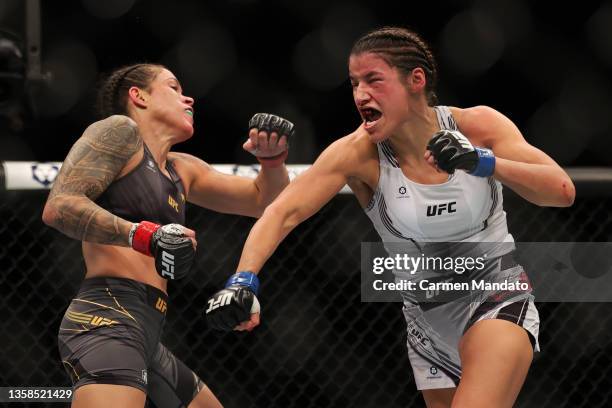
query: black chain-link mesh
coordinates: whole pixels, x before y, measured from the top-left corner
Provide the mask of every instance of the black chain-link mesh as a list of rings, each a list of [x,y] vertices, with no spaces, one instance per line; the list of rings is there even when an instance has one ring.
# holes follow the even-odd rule
[[[170,304],[165,331],[165,344],[205,381],[227,407],[424,407],[422,399],[415,389],[406,350],[405,324],[400,304],[360,303],[360,242],[378,240],[372,226],[352,195],[338,196],[318,214],[297,228],[282,244],[263,270],[260,297],[263,309],[261,326],[252,333],[217,334],[208,329],[201,315],[208,296],[218,290],[235,267],[245,238],[254,220],[217,214],[190,206],[188,213],[188,226],[198,231],[198,272],[183,282],[170,284]],[[60,362],[56,344],[59,323],[85,272],[79,243],[45,226],[40,219],[45,192],[4,192],[0,204],[0,311],[0,386],[69,386],[69,381]],[[536,357],[517,404],[521,407],[608,407],[612,398],[612,367],[609,342],[612,331],[612,305],[608,303],[547,303],[538,305],[542,321],[540,342],[543,350]],[[570,209],[539,208],[506,193],[506,206],[510,230],[518,241],[610,241],[612,199],[605,197],[579,198]]]

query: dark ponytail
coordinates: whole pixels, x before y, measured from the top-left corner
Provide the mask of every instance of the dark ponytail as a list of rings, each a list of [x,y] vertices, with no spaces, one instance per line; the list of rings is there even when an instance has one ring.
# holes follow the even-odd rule
[[[97,110],[100,116],[103,118],[116,114],[128,115],[127,104],[128,90],[133,86],[146,90],[157,75],[164,67],[156,64],[133,64],[135,65],[125,66],[115,70],[105,79],[99,89],[98,94]]]

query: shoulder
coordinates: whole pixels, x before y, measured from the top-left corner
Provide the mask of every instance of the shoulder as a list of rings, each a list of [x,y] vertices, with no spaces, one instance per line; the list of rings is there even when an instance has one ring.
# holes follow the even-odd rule
[[[138,130],[138,126],[136,122],[128,116],[122,115],[113,115],[93,123],[85,130],[84,135],[92,136],[96,136],[120,133],[130,139],[141,139]]]
[[[128,117],[123,115],[114,115],[93,123],[86,128],[80,140],[81,143],[85,143],[91,146],[100,153],[110,153],[129,158],[143,149],[143,141],[138,130],[138,126],[135,121]]]
[[[181,178],[191,180],[195,174],[202,174],[202,172],[206,172],[215,171],[213,167],[198,157],[187,153],[175,152],[168,152],[168,160],[174,167],[181,177]]]
[[[353,132],[335,141],[322,153],[321,157],[325,156],[330,156],[339,164],[355,169],[360,165],[372,160],[377,161],[378,157],[376,146],[370,139],[366,131],[361,126]]]
[[[507,130],[513,133],[519,132],[515,124],[506,116],[492,107],[482,105],[466,108],[450,107],[451,111],[460,131],[470,139],[485,146],[493,144],[500,135],[507,134],[507,132],[500,132],[500,130]]]
[[[197,178],[200,178],[216,171],[210,164],[199,158],[190,154],[179,152],[169,152],[167,158],[182,180],[185,186],[191,186],[192,182]]]
[[[173,164],[177,164],[181,166],[191,167],[194,166],[203,166],[209,168],[213,168],[203,160],[192,155],[187,153],[177,152],[168,152],[168,158]]]
[[[341,174],[348,180],[351,187],[364,183],[372,188],[376,186],[378,178],[378,152],[376,146],[370,139],[366,131],[361,126],[353,132],[333,142],[318,158],[313,167],[319,170]]]

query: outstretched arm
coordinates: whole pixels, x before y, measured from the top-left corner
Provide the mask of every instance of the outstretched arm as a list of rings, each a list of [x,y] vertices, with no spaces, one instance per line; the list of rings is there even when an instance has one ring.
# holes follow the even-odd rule
[[[354,177],[364,161],[352,146],[350,135],[329,146],[315,162],[311,168],[296,178],[265,211],[251,231],[246,241],[238,268],[239,273],[232,275],[226,284],[226,288],[214,294],[208,301],[206,312],[210,326],[220,330],[251,330],[259,324],[259,304],[256,297],[259,284],[256,275],[284,238],[300,223],[314,214],[334,196],[348,181],[350,177]]]
[[[202,160],[190,155],[178,153],[173,153],[174,157],[179,158],[178,164],[183,167],[188,187],[188,200],[194,204],[220,212],[256,217],[260,217],[264,210],[290,182],[284,162],[287,156],[289,137],[293,135],[294,124],[278,116],[270,114],[258,113],[249,122],[249,139],[244,143],[243,148],[255,155],[261,164],[261,169],[255,181],[249,178],[223,174],[215,170]]]
[[[112,245],[129,246],[128,239],[132,223],[118,217],[103,209],[94,202],[114,180],[129,160],[142,149],[143,142],[139,135],[136,123],[127,116],[114,115],[89,126],[73,146],[63,163],[62,167],[50,193],[43,211],[43,221],[70,237],[80,240]]]
[[[217,212],[255,217],[260,217],[266,207],[289,183],[289,178],[285,166],[270,168],[262,168],[256,179],[226,174],[220,172],[204,161],[194,156],[183,153],[170,153],[169,157],[176,160],[176,165],[188,170],[180,173],[187,174],[188,189],[187,200],[192,203]]]
[[[296,178],[265,211],[263,215],[253,227],[246,241],[237,270],[258,273],[264,264],[285,237],[299,224],[316,213],[339,192],[347,182],[348,176],[346,169],[346,152],[340,151],[342,147],[335,143],[328,147],[315,162],[312,167]]]

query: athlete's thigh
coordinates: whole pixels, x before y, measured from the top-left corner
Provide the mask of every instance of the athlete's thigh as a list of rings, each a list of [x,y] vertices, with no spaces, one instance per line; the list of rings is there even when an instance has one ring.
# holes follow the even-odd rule
[[[436,389],[422,390],[422,392],[427,408],[450,408],[454,395],[456,391],[456,388],[445,388],[443,389]]]
[[[527,333],[525,329],[509,321],[498,319],[489,319],[476,322],[465,334],[460,342],[459,349],[462,365],[462,377],[454,397],[452,406],[456,408],[463,407],[475,408],[484,407],[494,407],[499,408],[512,407],[524,382],[533,357],[533,348]]]
[[[188,408],[223,408],[222,404],[219,401],[209,388],[204,384],[200,390],[198,394],[194,399],[189,405]]]
[[[150,362],[148,369],[148,397],[157,408],[174,407],[207,407],[216,408],[222,406],[210,390],[200,379],[197,375],[163,345],[159,343],[153,358]]]
[[[140,389],[129,386],[109,384],[89,384],[80,387],[75,391],[72,402],[71,408],[102,408],[113,407],[140,408],[144,407],[146,396]]]
[[[146,394],[146,363],[147,357],[146,334],[141,323],[131,316],[127,316],[119,310],[112,307],[112,298],[107,299],[96,297],[97,293],[92,291],[73,299],[63,318],[59,329],[58,342],[59,353],[63,364],[72,381],[75,391],[84,386],[94,384],[120,385],[132,387]],[[122,302],[133,311],[136,306]]]

